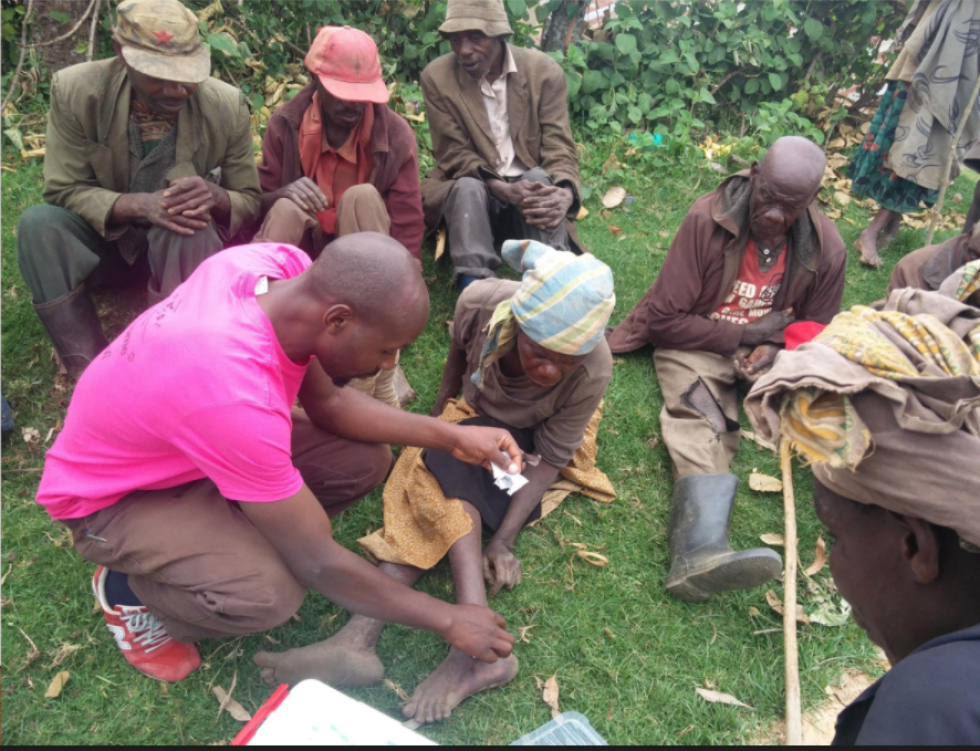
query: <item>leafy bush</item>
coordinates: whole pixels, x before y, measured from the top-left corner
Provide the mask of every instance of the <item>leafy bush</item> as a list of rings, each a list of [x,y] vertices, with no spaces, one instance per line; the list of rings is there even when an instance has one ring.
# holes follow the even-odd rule
[[[905,14],[904,3],[887,0],[744,0],[693,0],[684,3],[625,0],[616,5],[616,17],[608,20],[602,30],[568,48],[567,54],[554,53],[567,72],[572,114],[591,132],[643,128],[679,136],[706,129],[709,120],[717,127],[739,129],[746,120],[767,140],[791,131],[805,134],[821,142],[824,136],[810,121],[828,102],[832,104],[838,89],[874,87],[880,83],[886,69],[878,60],[878,40],[891,37]]]

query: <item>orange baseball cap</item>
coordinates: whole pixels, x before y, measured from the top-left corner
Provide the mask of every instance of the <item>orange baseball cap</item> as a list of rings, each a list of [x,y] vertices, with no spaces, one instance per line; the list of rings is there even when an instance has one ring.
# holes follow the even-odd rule
[[[304,61],[308,70],[319,78],[324,87],[332,96],[345,101],[384,104],[389,101],[389,92],[383,81],[377,45],[365,32],[349,27],[324,26],[320,29]]]

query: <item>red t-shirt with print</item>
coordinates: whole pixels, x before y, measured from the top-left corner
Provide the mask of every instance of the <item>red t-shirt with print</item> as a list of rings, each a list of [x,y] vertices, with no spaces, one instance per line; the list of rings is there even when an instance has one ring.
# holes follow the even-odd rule
[[[738,275],[731,291],[720,306],[711,314],[710,319],[715,321],[722,320],[742,325],[747,325],[772,311],[774,300],[783,282],[786,268],[786,250],[785,246],[778,253],[777,259],[773,267],[766,272],[762,271],[759,264],[757,244],[749,239],[744,253]]]

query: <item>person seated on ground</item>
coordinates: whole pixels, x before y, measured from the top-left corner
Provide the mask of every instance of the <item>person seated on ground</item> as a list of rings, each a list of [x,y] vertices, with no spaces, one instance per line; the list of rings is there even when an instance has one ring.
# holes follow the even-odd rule
[[[504,243],[503,257],[511,266],[524,271],[523,282],[484,280],[470,286],[459,298],[452,328],[452,342],[439,394],[432,413],[451,423],[506,427],[528,456],[536,454],[540,463],[526,462],[528,483],[511,497],[488,476],[477,475],[445,451],[406,449],[385,487],[385,529],[359,542],[381,565],[381,571],[410,587],[449,552],[459,602],[486,606],[485,578],[491,589],[490,597],[520,584],[522,569],[512,550],[521,528],[554,509],[574,489],[608,503],[616,497],[608,478],[594,466],[600,406],[612,372],[612,359],[602,333],[615,303],[612,275],[607,266],[590,255],[577,256],[530,241]],[[270,684],[293,683],[312,677],[337,686],[368,686],[382,681],[385,672],[375,650],[385,622],[358,615],[328,641],[279,655],[263,654],[256,658]],[[476,664],[457,649],[417,690],[403,712],[420,724],[443,720],[468,696],[512,681],[519,669],[515,656],[490,666]],[[482,548],[482,528],[494,533],[490,543]],[[560,475],[564,482],[551,488]]]
[[[505,41],[512,33],[502,0],[449,0],[446,19],[439,30],[452,46],[452,52],[433,61],[423,70],[421,82],[437,166],[421,183],[426,222],[432,229],[447,224],[454,279],[461,288],[477,279],[493,277],[501,262],[493,244],[508,239],[533,239],[562,250],[578,249],[572,221],[581,207],[578,153],[570,128],[565,77],[560,65],[540,51],[512,46]]]
[[[854,620],[885,653],[893,668],[840,714],[834,745],[957,745],[972,747],[980,744],[980,518],[980,349],[980,312],[940,293],[905,289],[890,294],[884,313],[861,307],[839,315],[817,341],[782,355],[746,398],[746,411],[759,433],[770,441],[788,440],[813,470],[815,512],[829,531],[832,548],[830,566],[838,590],[853,607]],[[974,262],[970,275],[961,274],[954,292],[961,300],[980,291],[980,262]]]
[[[422,333],[429,311],[428,294],[417,263],[396,240],[371,232],[338,238],[313,262],[300,248],[271,244],[245,245],[210,258],[165,301],[141,315],[88,368],[77,385],[61,434],[48,452],[37,498],[52,517],[70,527],[77,552],[99,566],[92,583],[108,624],[128,662],[145,675],[177,682],[201,665],[195,640],[261,632],[284,623],[298,610],[309,588],[354,612],[440,633],[459,651],[488,663],[510,656],[512,641],[501,618],[484,607],[451,606],[410,590],[332,540],[330,519],[382,483],[391,465],[390,443],[439,448],[466,462],[496,463],[518,473],[523,465],[521,449],[504,429],[485,427],[461,427],[397,410],[343,386],[349,379],[394,367],[397,352]]]
[[[938,244],[919,249],[907,255],[897,263],[892,272],[888,289],[888,295],[896,289],[911,288],[935,291],[957,269],[975,260],[980,259],[980,224],[975,224],[969,231]]]
[[[148,302],[152,305],[169,295],[203,261],[252,223],[259,210],[259,183],[253,156],[248,105],[240,91],[211,77],[209,53],[200,40],[198,18],[176,0],[126,0],[118,6],[118,22],[113,35],[115,58],[72,66],[56,74],[52,80],[44,165],[44,205],[29,208],[20,217],[17,234],[19,267],[32,296],[35,310],[72,380],[108,345],[89,292],[98,285],[148,279]],[[219,183],[205,178],[220,169]]]
[[[762,162],[723,181],[719,188],[697,200],[682,223],[654,284],[624,321],[608,334],[612,353],[628,352],[652,343],[654,364],[664,402],[660,420],[663,440],[671,456],[676,483],[670,521],[670,568],[666,589],[676,597],[691,602],[702,601],[714,592],[760,586],[782,571],[780,556],[767,548],[733,554],[726,541],[739,480],[728,470],[740,444],[739,397],[741,383],[753,380],[771,366],[784,341],[784,331],[794,320],[827,324],[840,309],[844,286],[846,254],[844,244],[833,222],[820,212],[815,201],[824,172],[825,156],[815,144],[800,137],[784,137],[772,146]]]
[[[314,80],[270,118],[263,142],[263,156],[259,167],[263,223],[254,239],[258,242],[283,242],[302,248],[315,258],[327,242],[347,234],[366,231],[388,234],[405,246],[419,263],[424,227],[415,134],[408,123],[387,106],[389,92],[383,81],[377,46],[365,32],[349,27],[321,27],[304,61]],[[399,367],[351,385],[393,406],[404,406],[416,396]]]

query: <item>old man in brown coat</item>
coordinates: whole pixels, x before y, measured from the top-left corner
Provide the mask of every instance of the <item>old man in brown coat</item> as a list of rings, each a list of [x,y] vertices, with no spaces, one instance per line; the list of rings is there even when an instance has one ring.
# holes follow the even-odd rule
[[[728,546],[728,527],[739,481],[728,470],[739,444],[739,387],[769,369],[783,345],[784,329],[795,320],[827,324],[839,312],[843,293],[846,249],[834,223],[818,211],[815,203],[826,161],[819,147],[804,138],[788,137],[777,140],[760,165],[726,179],[718,189],[696,200],[674,240],[656,282],[623,322],[608,337],[613,353],[629,352],[650,343],[655,347],[654,362],[664,402],[661,418],[662,436],[673,460],[676,483],[670,525],[671,570],[667,580],[668,592],[686,601],[702,601],[714,592],[758,586],[780,574],[782,561],[774,551],[763,549],[734,553]]]
[[[501,0],[449,0],[446,21],[439,29],[452,45],[452,52],[428,64],[421,78],[437,165],[421,184],[426,223],[435,229],[444,221],[448,225],[449,245],[456,280],[462,288],[477,279],[493,277],[501,262],[494,245],[506,239],[534,239],[557,249],[570,249],[568,221],[579,213],[580,203],[578,157],[569,122],[565,76],[559,65],[540,51],[512,47],[504,40],[513,33]]]

